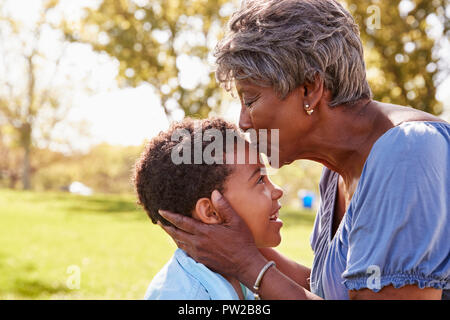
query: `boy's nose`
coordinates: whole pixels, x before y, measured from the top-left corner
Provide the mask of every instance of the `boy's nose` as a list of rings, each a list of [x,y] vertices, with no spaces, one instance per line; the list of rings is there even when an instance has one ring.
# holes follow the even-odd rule
[[[274,200],[277,200],[283,196],[283,191],[279,186],[275,185],[274,184],[274,188],[272,192],[272,196]]]

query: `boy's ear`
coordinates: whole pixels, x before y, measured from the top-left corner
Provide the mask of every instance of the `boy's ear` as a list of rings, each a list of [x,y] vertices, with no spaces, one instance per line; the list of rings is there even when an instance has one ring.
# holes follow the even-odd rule
[[[207,224],[217,224],[222,223],[222,219],[221,218],[216,212],[214,208],[210,199],[208,198],[200,198],[197,202],[193,212],[192,214],[193,218],[195,218]]]

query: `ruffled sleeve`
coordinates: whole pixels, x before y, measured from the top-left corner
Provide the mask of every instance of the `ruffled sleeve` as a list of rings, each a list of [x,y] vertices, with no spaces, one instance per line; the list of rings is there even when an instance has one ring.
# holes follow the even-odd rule
[[[375,144],[365,166],[348,211],[349,224],[347,266],[342,275],[345,287],[350,290],[369,288],[376,292],[385,286],[392,285],[397,288],[409,284],[415,284],[421,288],[430,287],[441,289],[450,289],[450,221],[449,217],[450,181],[450,125],[432,125],[428,123],[409,123],[390,130]]]

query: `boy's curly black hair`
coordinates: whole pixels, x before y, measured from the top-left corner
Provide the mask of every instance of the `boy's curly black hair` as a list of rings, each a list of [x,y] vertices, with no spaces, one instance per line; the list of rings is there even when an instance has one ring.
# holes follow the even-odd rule
[[[225,156],[226,146],[226,132],[231,130],[239,137],[243,137],[235,125],[218,118],[213,118],[201,120],[187,118],[182,121],[173,123],[167,131],[161,133],[150,141],[135,165],[134,181],[139,203],[145,210],[153,223],[160,221],[165,225],[172,225],[160,215],[157,210],[161,209],[190,216],[198,199],[205,197],[210,198],[212,191],[216,189],[223,194],[225,180],[232,172],[233,166],[215,163],[207,165],[203,160],[201,164],[194,164],[194,152],[191,152],[191,164],[175,164],[171,157],[172,151],[175,146],[179,145],[180,141],[172,141],[173,134],[178,130],[187,130],[190,134],[191,147],[193,151],[194,133],[194,127],[201,128],[202,134],[209,129],[215,129],[221,132],[223,139],[223,152]],[[205,148],[211,141],[202,141],[202,155]]]

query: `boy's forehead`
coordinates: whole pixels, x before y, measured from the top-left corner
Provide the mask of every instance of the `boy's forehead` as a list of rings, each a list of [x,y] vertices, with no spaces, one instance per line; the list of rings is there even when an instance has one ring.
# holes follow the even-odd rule
[[[240,166],[252,166],[250,165],[264,166],[264,163],[260,153],[258,153],[257,148],[253,146],[245,140],[245,144],[236,144],[234,148],[234,152],[226,152],[225,157],[226,162],[224,163],[230,164],[234,164]]]

